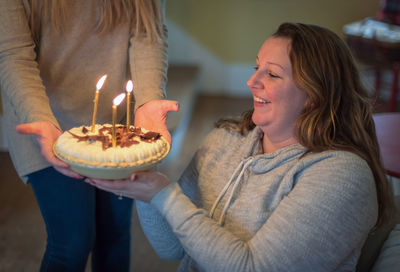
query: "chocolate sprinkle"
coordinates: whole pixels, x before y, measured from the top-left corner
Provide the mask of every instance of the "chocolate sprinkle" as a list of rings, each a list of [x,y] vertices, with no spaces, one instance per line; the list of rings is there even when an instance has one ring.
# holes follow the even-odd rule
[[[82,133],[85,134],[86,134],[90,131],[85,127],[83,125],[82,129]]]
[[[149,143],[154,142],[162,136],[159,133],[150,131],[146,133],[143,132],[140,127],[130,127],[129,129],[125,126],[120,125],[116,127],[116,145],[122,148],[141,143],[133,138],[138,137],[141,141]],[[97,135],[90,135],[80,136],[68,131],[74,138],[78,139],[78,142],[83,141],[87,141],[91,143],[98,141],[102,142],[102,149],[105,150],[108,148],[112,147],[112,126],[104,126],[100,128]],[[86,134],[90,131],[84,126],[81,133]]]
[[[160,139],[160,134],[156,132],[150,132],[152,131],[148,132],[142,135],[140,135],[140,137],[143,141],[147,142],[151,142],[156,141],[159,137]]]

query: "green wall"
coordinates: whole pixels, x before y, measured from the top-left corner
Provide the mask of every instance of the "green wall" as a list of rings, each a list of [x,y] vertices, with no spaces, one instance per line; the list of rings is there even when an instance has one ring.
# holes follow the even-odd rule
[[[279,24],[285,21],[300,22],[316,24],[329,28],[342,36],[342,28],[345,24],[375,15],[379,6],[379,0],[166,0],[166,17],[182,28],[200,43],[227,63],[253,63],[258,50],[264,40],[275,31]]]
[[[263,41],[274,32],[280,23],[286,21],[292,21],[316,24],[327,27],[341,35],[341,30],[343,25],[366,17],[375,15],[379,5],[379,0],[166,0],[166,17],[182,28],[200,43],[227,63],[241,64],[254,63],[256,55]]]

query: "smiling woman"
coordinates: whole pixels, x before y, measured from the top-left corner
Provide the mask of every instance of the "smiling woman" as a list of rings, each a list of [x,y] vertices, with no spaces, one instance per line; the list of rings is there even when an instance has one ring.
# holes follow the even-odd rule
[[[288,53],[290,50],[291,40],[287,38],[273,37],[265,42],[261,48],[257,57],[257,67],[255,72],[247,83],[254,97],[254,110],[252,118],[253,122],[263,130],[265,134],[263,138],[263,147],[265,152],[272,152],[291,144],[298,143],[295,135],[294,126],[298,117],[303,110],[306,99],[306,93],[298,88],[294,82],[290,59]]]
[[[165,175],[155,172],[137,172],[126,180],[107,181],[98,179],[86,181],[101,189],[137,199],[137,210],[146,236],[161,257],[169,259],[183,259],[178,271],[354,271],[363,245],[369,232],[387,220],[392,202],[387,180],[379,158],[379,150],[367,94],[360,82],[358,72],[348,49],[339,37],[325,28],[298,23],[284,23],[262,46],[258,54],[256,71],[247,83],[254,97],[254,109],[248,112],[239,120],[222,120],[204,141],[177,183],[170,181]]]

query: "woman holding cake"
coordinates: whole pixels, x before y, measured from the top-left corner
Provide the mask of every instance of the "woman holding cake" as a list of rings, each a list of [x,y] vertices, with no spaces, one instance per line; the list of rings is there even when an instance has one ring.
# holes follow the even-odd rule
[[[176,104],[163,100],[166,80],[167,59],[166,52],[166,33],[163,21],[163,0],[17,0],[2,0],[0,11],[0,77],[5,126],[10,154],[18,173],[25,182],[29,181],[34,191],[44,218],[48,235],[47,246],[40,271],[84,271],[89,253],[92,253],[92,271],[129,271],[130,228],[132,199],[119,200],[114,195],[95,188],[75,179],[83,177],[70,170],[66,164],[56,158],[52,151],[53,144],[62,131],[85,124],[89,125],[92,120],[94,98],[96,83],[102,75],[107,74],[107,80],[100,91],[97,118],[98,124],[111,123],[112,99],[124,89],[128,78],[134,81],[134,96],[135,124],[168,135],[165,126],[166,110],[176,110]]]
[[[363,245],[370,231],[387,219],[391,204],[391,194],[379,156],[379,150],[368,97],[350,53],[344,42],[334,33],[321,27],[297,23],[283,23],[273,36],[266,40],[258,53],[256,70],[247,83],[254,97],[254,108],[240,120],[222,120],[206,139],[177,183],[171,182],[164,175],[154,172],[137,172],[130,179],[111,182],[102,180],[85,180],[98,188],[137,199],[137,207],[142,226],[150,242],[161,257],[169,259],[183,259],[178,271],[354,271]]]

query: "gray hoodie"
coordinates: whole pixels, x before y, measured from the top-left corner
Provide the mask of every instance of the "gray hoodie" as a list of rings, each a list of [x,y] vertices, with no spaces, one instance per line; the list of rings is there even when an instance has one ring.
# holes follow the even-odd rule
[[[137,209],[144,232],[156,251],[161,257],[169,259],[183,259],[178,271],[354,271],[363,243],[377,219],[377,197],[372,173],[366,162],[353,153],[338,151],[330,151],[308,154],[301,157],[306,149],[298,144],[288,146],[272,153],[262,154],[261,141],[263,132],[257,127],[245,136],[222,129],[216,129],[208,136],[183,174],[178,183],[174,182],[158,193],[149,204],[137,201]]]

